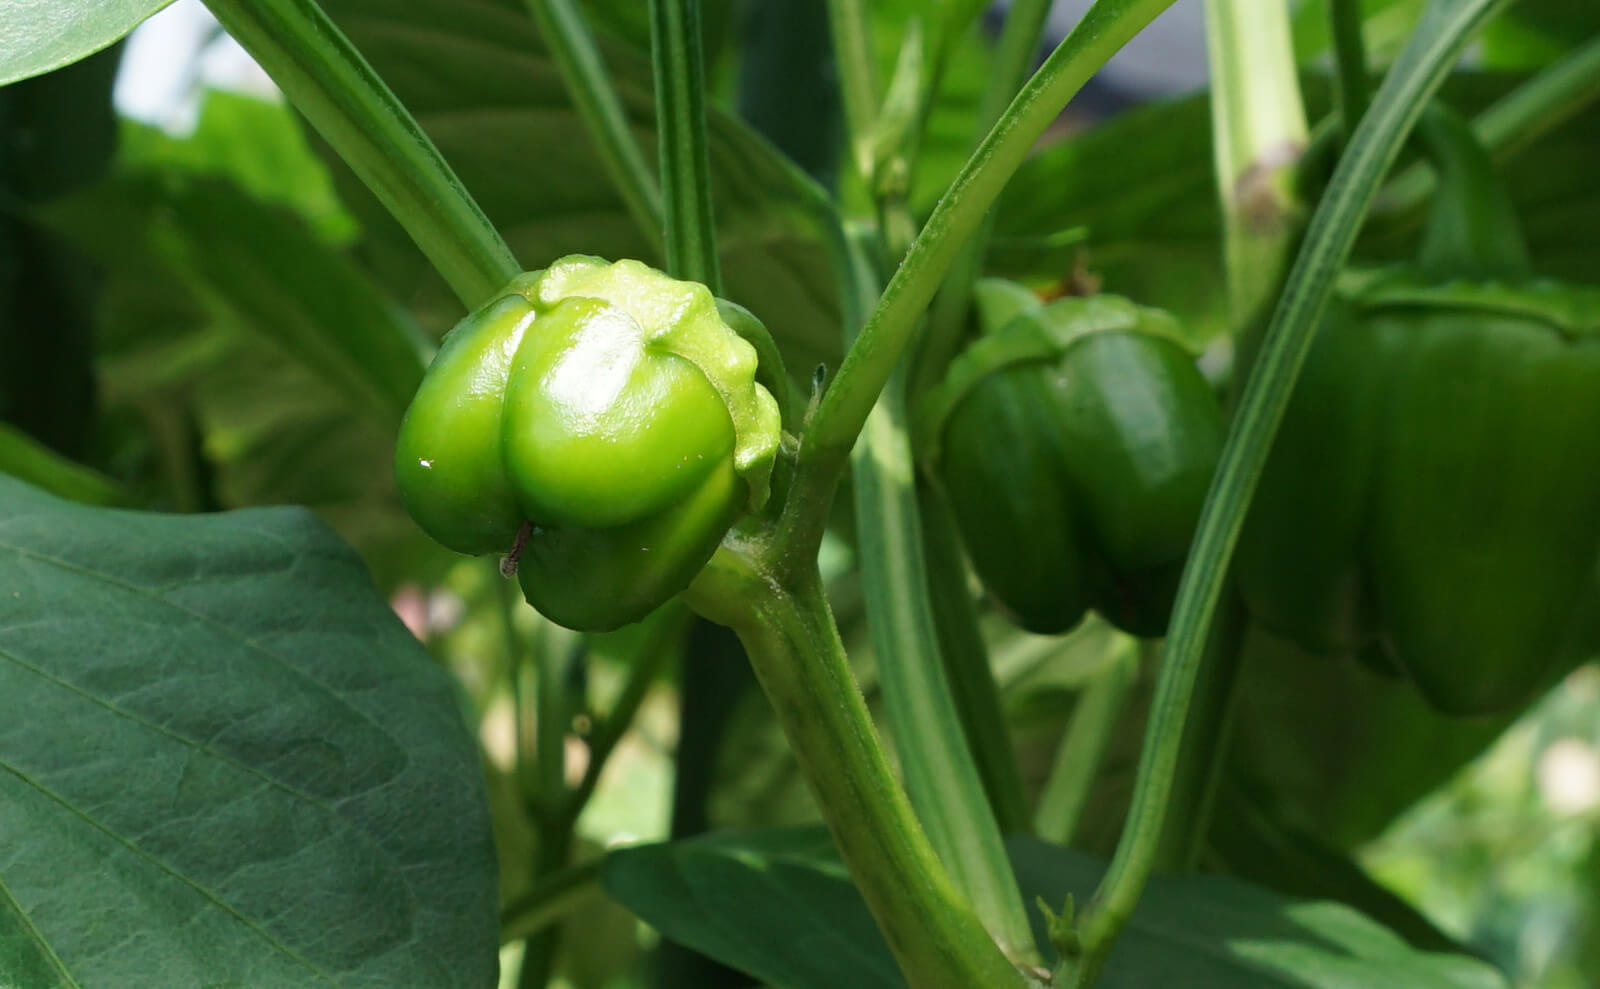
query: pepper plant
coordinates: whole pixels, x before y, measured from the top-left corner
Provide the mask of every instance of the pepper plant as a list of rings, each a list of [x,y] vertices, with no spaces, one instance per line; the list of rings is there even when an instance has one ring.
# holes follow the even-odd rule
[[[160,0],[0,3],[4,207],[0,355],[0,984],[24,987],[773,985],[791,987],[1510,986],[1506,972],[1363,871],[1355,852],[1600,650],[1600,306],[1592,222],[1600,20],[1582,4],[1465,0],[1415,4],[1206,0],[1210,90],[1052,137],[1068,103],[1173,0],[1100,0],[1046,53],[1048,2],[1014,0],[991,37],[982,2],[429,0],[205,0],[293,110],[211,94],[192,138],[175,138],[108,114],[117,44]],[[671,794],[615,777],[671,698]],[[608,804],[656,825],[653,840],[598,847],[593,819]]]

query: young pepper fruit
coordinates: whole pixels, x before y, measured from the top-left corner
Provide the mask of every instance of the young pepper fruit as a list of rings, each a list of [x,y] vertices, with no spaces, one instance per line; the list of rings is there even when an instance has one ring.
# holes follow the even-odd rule
[[[1600,646],[1600,292],[1535,280],[1509,202],[1465,122],[1436,107],[1424,117],[1421,137],[1442,178],[1417,264],[1350,276],[1321,328],[1296,387],[1240,536],[1236,566],[1242,596],[1259,625],[1313,653],[1377,656],[1409,678],[1433,707],[1447,714],[1482,715],[1518,708]]]
[[[444,546],[468,554],[517,552],[517,574],[527,601],[552,621],[581,631],[605,631],[638,620],[689,585],[739,516],[764,504],[781,433],[778,404],[756,380],[756,350],[727,325],[712,294],[700,284],[675,280],[641,263],[571,255],[518,278],[448,334],[402,422],[394,460],[401,499],[421,527]]]
[[[1183,563],[1225,433],[1219,402],[1195,365],[1171,316],[1114,296],[1067,298],[1045,305],[1020,295],[1016,286],[984,281],[974,292],[980,323],[988,331],[952,364],[947,376],[919,409],[925,456],[945,491],[975,570],[995,602],[1019,626],[1038,633],[1063,633],[1093,608],[1118,627],[1146,637],[1164,631]]]

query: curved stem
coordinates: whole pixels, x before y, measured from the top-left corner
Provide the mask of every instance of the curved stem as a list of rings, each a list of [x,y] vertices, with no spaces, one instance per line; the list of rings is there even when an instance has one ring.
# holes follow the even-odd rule
[[[601,856],[556,870],[545,875],[529,890],[507,904],[501,911],[500,940],[502,944],[533,936],[555,924],[575,910],[603,894],[599,877],[605,858]]]
[[[0,473],[9,474],[59,496],[90,505],[115,506],[131,504],[128,493],[114,480],[89,467],[70,460],[11,425],[0,421]]]
[[[1164,872],[1184,872],[1194,870],[1203,852],[1232,737],[1241,666],[1244,613],[1236,595],[1228,594],[1214,619],[1189,708],[1162,835],[1155,854],[1155,868]]]
[[[704,98],[705,90],[699,0],[650,0],[652,46],[659,136],[660,170],[664,199],[666,271],[674,277],[704,283],[717,297],[722,294],[712,203]]]
[[[710,618],[732,626],[744,644],[757,677],[811,787],[843,859],[910,986],[920,989],[1019,989],[1025,984],[950,880],[923,831],[884,754],[845,655],[814,562],[782,583],[738,558],[723,555],[709,566],[688,593],[692,603]]]
[[[853,482],[859,534],[859,552],[869,620],[890,730],[897,746],[906,789],[936,852],[1009,958],[1022,965],[1039,963],[1022,898],[947,679],[930,596],[909,439],[906,430],[905,373],[897,372],[875,408],[853,456]]]
[[[611,81],[592,34],[573,0],[526,0],[530,12],[606,170],[636,225],[650,244],[659,243],[664,225],[664,210],[657,182],[632,132],[624,108]]]
[[[1099,0],[1024,87],[947,190],[893,276],[817,408],[801,445],[800,462],[818,487],[831,490],[859,431],[927,306],[968,238],[974,235],[1006,183],[1071,96],[1128,40],[1168,6],[1173,0]]]
[[[1072,966],[1074,987],[1093,986],[1112,946],[1134,910],[1155,863],[1184,734],[1187,711],[1232,552],[1248,503],[1336,276],[1350,252],[1380,180],[1398,154],[1404,140],[1478,26],[1509,0],[1434,0],[1344,152],[1311,223],[1246,386],[1207,499],[1180,586],[1136,780],[1133,801],[1115,856],[1078,928],[1082,954]]]
[[[647,644],[638,655],[632,657],[623,687],[610,708],[587,739],[588,761],[582,778],[572,789],[567,801],[566,815],[574,823],[588,802],[615,747],[631,727],[639,709],[662,670],[678,651],[669,646],[685,636],[692,617],[686,608],[675,602],[645,619],[649,631],[644,637]]]
[[[255,60],[399,222],[469,310],[482,304],[522,270],[511,251],[421,128],[346,37],[313,0],[205,0],[217,20]]]

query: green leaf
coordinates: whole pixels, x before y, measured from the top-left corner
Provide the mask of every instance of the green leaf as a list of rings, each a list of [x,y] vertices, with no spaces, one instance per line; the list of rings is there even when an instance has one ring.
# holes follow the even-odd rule
[[[54,227],[70,232],[87,251],[101,244],[120,255],[129,239],[139,241],[141,251],[158,260],[208,311],[256,333],[388,423],[397,423],[421,379],[429,346],[408,315],[371,283],[366,273],[310,232],[298,219],[259,203],[226,182],[156,173],[121,177],[48,211]]]
[[[393,319],[397,338],[415,334],[391,301],[359,306],[349,323],[338,322],[337,300],[360,301],[375,292],[366,275],[280,211],[252,202],[244,211],[272,215],[260,241],[271,250],[273,229],[295,227],[290,241],[309,258],[327,261],[305,287],[293,284],[280,295],[271,282],[247,277],[242,288],[261,292],[260,308],[228,281],[206,289],[208,273],[227,274],[227,259],[246,257],[259,232],[238,230],[225,255],[193,270],[178,265],[194,251],[164,252],[180,235],[195,205],[224,184],[213,178],[194,179],[180,167],[121,176],[64,201],[48,211],[53,228],[91,252],[107,271],[105,301],[99,313],[97,363],[107,412],[133,419],[142,427],[143,447],[113,471],[144,493],[148,503],[189,509],[289,503],[311,506],[361,551],[382,587],[440,572],[453,558],[424,537],[401,508],[394,492],[392,455],[398,403],[410,398],[398,382],[421,371],[413,351],[394,349],[382,326]],[[370,367],[357,355],[365,332],[378,333]],[[385,372],[393,375],[388,400],[375,392]],[[245,272],[275,270],[275,263],[244,265]],[[307,353],[297,351],[295,334],[307,335]],[[244,198],[233,189],[219,195]],[[341,271],[357,280],[345,285]]]
[[[885,988],[903,986],[879,934],[820,828],[723,836],[625,849],[609,856],[602,877],[607,891],[669,937],[785,989]],[[1404,986],[1408,989],[1505,989],[1504,979],[1488,966],[1466,956],[1422,953],[1350,908],[1333,903],[1291,900],[1226,878],[1192,876],[1155,878],[1103,974],[1101,989],[1180,985],[1188,989],[1364,989],[1374,986]],[[1097,860],[1040,842],[1012,841],[1010,852],[1025,894],[1058,908],[1071,895],[1082,904],[1104,868]],[[1035,934],[1044,940],[1043,917],[1036,917]]]
[[[792,989],[850,987],[854,989],[891,989],[905,985],[860,895],[850,883],[825,831],[813,827],[639,846],[612,853],[604,865],[601,881],[609,894],[671,939],[770,983]]]
[[[536,268],[568,253],[589,253],[612,259],[631,257],[659,264],[658,245],[644,243],[602,165],[519,0],[417,0],[401,5],[382,0],[327,0],[326,9],[413,114],[508,241],[524,268]],[[837,362],[839,340],[833,269],[819,221],[821,193],[779,153],[735,118],[713,109],[707,123],[725,296],[751,309],[775,334],[791,367],[808,370],[820,361]],[[462,314],[403,233],[342,166],[334,167],[339,190],[368,233],[362,248],[384,284],[416,307],[424,324],[441,333]],[[655,147],[650,64],[625,46],[603,46],[605,60],[642,146]]]
[[[135,171],[164,171],[227,178],[260,202],[294,210],[327,242],[341,244],[353,240],[357,233],[355,221],[338,200],[328,170],[311,147],[300,118],[285,104],[219,89],[204,90],[195,128],[183,137],[175,137],[158,128],[124,119],[119,137],[119,165]]]
[[[451,684],[373,590],[359,559],[302,509],[269,509],[205,516],[165,516],[72,506],[0,477],[0,764],[0,827],[8,849],[0,865],[0,982],[35,989],[97,985],[132,989],[203,985],[263,988],[329,985],[403,987],[492,987],[496,968],[495,871],[479,757]]]
[[[1181,985],[1189,989],[1369,989],[1374,986],[1403,986],[1407,989],[1506,989],[1504,977],[1492,967],[1466,956],[1417,951],[1380,925],[1343,905],[1320,901],[1298,901],[1223,877],[1192,874],[1153,878],[1108,962],[1099,985],[1104,989],[1128,989],[1160,985]],[[1012,854],[1025,892],[1057,905],[1070,893],[1078,903],[1086,902],[1101,869],[1099,862],[1041,842],[1022,840],[1012,842]]]
[[[50,71],[80,60],[115,43],[143,21],[167,5],[172,0],[7,0],[4,11],[6,29],[0,36],[0,86]]]

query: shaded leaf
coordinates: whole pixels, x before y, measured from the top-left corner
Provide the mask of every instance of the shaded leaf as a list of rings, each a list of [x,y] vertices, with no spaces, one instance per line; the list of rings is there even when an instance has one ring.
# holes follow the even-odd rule
[[[0,477],[0,828],[8,850],[0,865],[0,981],[30,987],[315,986],[492,987],[496,968],[495,872],[478,754],[450,683],[375,593],[357,557],[305,512],[287,508],[207,516],[165,516],[72,506]]]
[[[389,423],[397,423],[420,381],[429,347],[409,316],[371,283],[364,272],[315,236],[295,218],[256,202],[226,182],[165,172],[125,175],[48,212],[53,224],[91,251],[104,244],[110,262],[126,252],[129,238],[164,267],[207,310],[260,336],[339,390],[351,394]]]
[[[786,989],[903,986],[880,935],[820,828],[732,835],[626,849],[608,857],[602,878],[608,892],[670,937]],[[1191,989],[1364,989],[1379,985],[1403,985],[1411,989],[1505,989],[1504,979],[1490,967],[1464,956],[1421,952],[1351,909],[1334,903],[1292,900],[1227,878],[1192,876],[1154,878],[1114,952],[1099,984],[1107,989],[1178,985]],[[1025,896],[1059,906],[1069,896],[1086,903],[1104,866],[1096,860],[1040,842],[1019,839],[1009,849]],[[1043,939],[1042,918],[1035,931]]]

